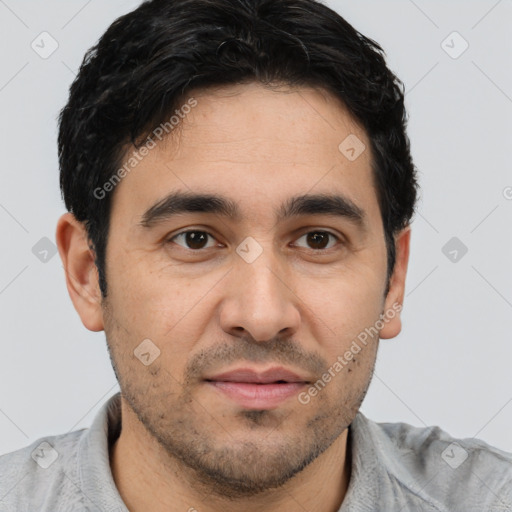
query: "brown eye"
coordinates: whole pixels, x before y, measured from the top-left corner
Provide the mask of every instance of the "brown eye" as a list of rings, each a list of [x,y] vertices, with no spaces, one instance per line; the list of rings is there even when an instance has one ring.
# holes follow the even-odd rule
[[[306,234],[299,238],[299,240],[305,236],[308,248],[321,251],[327,249],[331,247],[326,247],[329,243],[331,238],[335,240],[340,240],[335,235],[329,232],[325,231],[313,231]]]
[[[169,241],[174,241],[181,238],[182,242],[184,240],[185,246],[180,243],[177,244],[187,249],[196,250],[204,249],[208,241],[208,237],[213,238],[209,233],[203,231],[193,230],[188,230],[180,233],[172,237]]]

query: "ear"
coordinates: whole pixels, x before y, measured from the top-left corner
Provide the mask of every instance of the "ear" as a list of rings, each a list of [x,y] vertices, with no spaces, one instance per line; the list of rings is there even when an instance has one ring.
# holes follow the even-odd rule
[[[66,213],[59,218],[56,233],[56,241],[65,272],[67,289],[74,306],[86,328],[92,331],[100,331],[104,329],[101,305],[102,299],[99,284],[99,277],[94,261],[94,252],[89,248],[87,233],[84,225],[80,222],[70,213]]]
[[[379,337],[383,339],[389,339],[398,335],[401,330],[401,320],[400,316],[404,301],[405,283],[409,257],[411,229],[407,226],[395,236],[395,243],[396,253],[395,266],[390,281],[390,287],[384,303],[385,326],[381,329]]]

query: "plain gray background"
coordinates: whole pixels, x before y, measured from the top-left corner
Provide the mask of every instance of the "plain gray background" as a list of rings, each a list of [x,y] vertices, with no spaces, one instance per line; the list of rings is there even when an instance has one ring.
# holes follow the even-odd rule
[[[439,425],[455,437],[477,437],[512,453],[512,396],[510,319],[512,315],[512,176],[509,151],[512,145],[512,44],[509,34],[512,18],[511,1],[333,0],[326,2],[364,34],[379,42],[387,53],[389,67],[405,82],[412,154],[420,173],[422,193],[412,232],[412,248],[403,315],[404,329],[396,339],[381,341],[375,375],[361,411],[375,421],[402,421],[418,426]],[[0,39],[2,46],[0,73],[1,145],[0,227],[2,235],[0,275],[1,354],[0,361],[0,454],[20,448],[39,438],[89,426],[97,410],[118,388],[108,356],[104,333],[91,333],[84,328],[67,294],[63,269],[58,254],[41,261],[32,250],[45,236],[54,243],[57,218],[65,211],[59,192],[56,142],[58,113],[67,100],[68,89],[87,49],[93,45],[114,19],[138,6],[139,1],[0,0]],[[59,43],[55,53],[44,59],[30,46],[45,30]],[[442,249],[455,236],[455,245]],[[462,255],[462,243],[468,251]]]

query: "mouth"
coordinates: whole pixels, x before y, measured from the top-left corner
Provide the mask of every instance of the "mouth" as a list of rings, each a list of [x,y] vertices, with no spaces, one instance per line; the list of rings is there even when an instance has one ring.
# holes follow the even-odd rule
[[[247,368],[241,368],[209,377],[204,379],[205,383],[220,393],[226,398],[237,403],[245,409],[259,410],[274,409],[293,396],[310,383],[308,379],[281,367],[274,367],[262,372]]]

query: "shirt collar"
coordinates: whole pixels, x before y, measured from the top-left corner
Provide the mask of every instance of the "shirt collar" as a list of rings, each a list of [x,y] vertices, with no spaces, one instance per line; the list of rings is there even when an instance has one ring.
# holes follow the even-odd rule
[[[111,512],[129,512],[123,502],[114,481],[110,465],[109,448],[119,436],[121,428],[121,396],[119,391],[105,402],[95,417],[91,426],[80,442],[78,449],[77,468],[82,492],[99,510]]]

